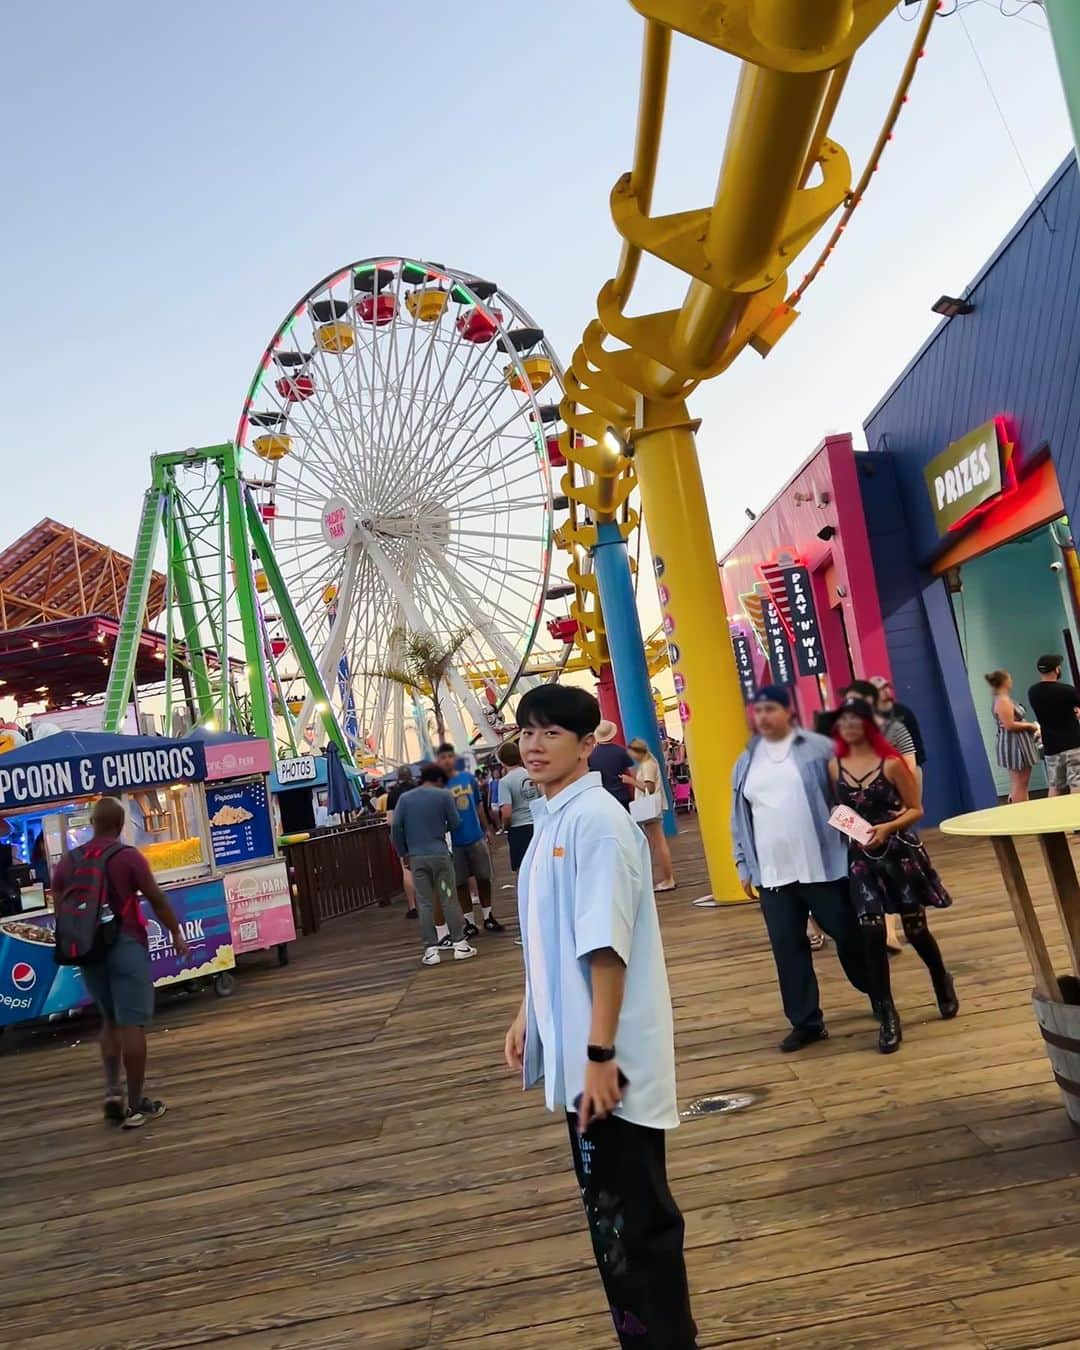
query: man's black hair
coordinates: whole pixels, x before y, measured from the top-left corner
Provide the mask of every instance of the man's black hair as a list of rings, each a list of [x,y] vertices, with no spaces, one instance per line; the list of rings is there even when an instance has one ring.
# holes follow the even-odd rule
[[[448,753],[456,754],[456,750],[454,745],[448,742],[443,742],[436,748],[436,755],[439,756]]]
[[[875,709],[878,705],[880,691],[872,682],[864,680],[853,680],[842,692],[842,697],[853,695],[867,699]]]
[[[447,781],[445,772],[438,763],[426,762],[420,767],[419,778],[421,783],[434,783],[444,787]]]
[[[595,731],[601,719],[600,705],[595,697],[583,688],[558,684],[543,684],[527,692],[518,703],[517,722],[519,726],[556,726],[571,732],[581,739]]]

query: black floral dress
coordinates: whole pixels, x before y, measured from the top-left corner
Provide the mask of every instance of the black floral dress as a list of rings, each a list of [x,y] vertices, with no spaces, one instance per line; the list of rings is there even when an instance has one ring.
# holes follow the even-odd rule
[[[925,907],[945,908],[953,903],[933,865],[917,831],[907,828],[891,835],[883,847],[866,849],[851,840],[849,851],[849,871],[852,901],[859,915],[911,914]],[[901,795],[886,776],[883,762],[860,779],[851,774],[841,762],[837,786],[838,800],[873,825],[888,822],[904,809]]]

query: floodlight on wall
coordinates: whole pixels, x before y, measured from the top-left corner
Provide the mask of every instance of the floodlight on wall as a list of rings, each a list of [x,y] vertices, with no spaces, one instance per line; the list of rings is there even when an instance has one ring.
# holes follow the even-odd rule
[[[837,528],[832,524],[825,524],[817,533],[816,537],[824,542],[828,542],[836,536],[837,532]]]
[[[967,300],[943,294],[932,306],[932,312],[949,318],[967,315],[973,312],[975,307]]]

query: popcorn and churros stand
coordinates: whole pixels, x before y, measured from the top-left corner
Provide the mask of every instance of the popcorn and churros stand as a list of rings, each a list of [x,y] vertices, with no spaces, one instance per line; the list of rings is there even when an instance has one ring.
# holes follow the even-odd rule
[[[0,837],[18,818],[30,818],[39,833],[50,873],[62,855],[91,838],[90,809],[95,798],[105,794],[122,799],[127,816],[123,840],[141,850],[171,902],[193,955],[182,963],[148,906],[144,906],[156,987],[209,979],[220,996],[231,994],[237,954],[276,948],[282,964],[296,934],[287,869],[278,852],[275,807],[266,783],[272,760],[268,743],[258,738],[202,733],[180,740],[66,731],[0,755]],[[0,1026],[68,1011],[90,1003],[77,968],[57,967],[53,959],[53,915],[50,889],[23,870],[21,912],[0,920]]]

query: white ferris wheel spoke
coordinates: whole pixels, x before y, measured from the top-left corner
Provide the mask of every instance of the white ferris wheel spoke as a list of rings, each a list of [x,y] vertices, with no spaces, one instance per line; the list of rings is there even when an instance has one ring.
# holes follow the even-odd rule
[[[352,545],[347,549],[343,575],[336,601],[337,609],[326,643],[318,660],[318,666],[323,685],[329,690],[336,680],[348,630],[360,550],[359,545]],[[303,735],[313,715],[318,691],[309,690],[297,722],[297,734]]]
[[[405,583],[392,566],[372,534],[361,524],[357,524],[357,532],[369,556],[397,601],[414,631],[429,636],[435,636],[425,616],[421,613]],[[469,740],[460,711],[451,700],[447,702],[453,723],[453,729],[461,746],[466,746]],[[447,671],[447,681],[464,707],[469,703],[468,692],[459,674],[452,668]]]

